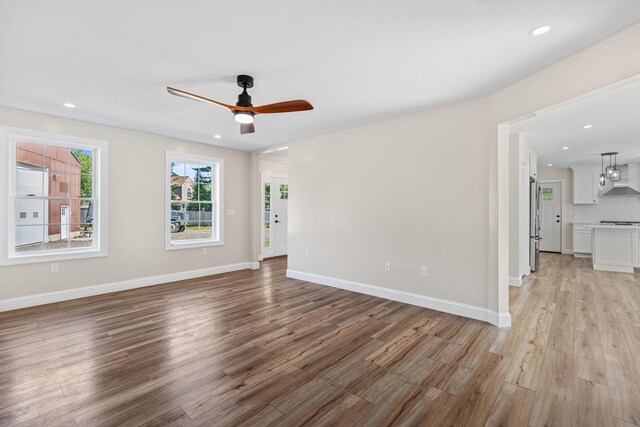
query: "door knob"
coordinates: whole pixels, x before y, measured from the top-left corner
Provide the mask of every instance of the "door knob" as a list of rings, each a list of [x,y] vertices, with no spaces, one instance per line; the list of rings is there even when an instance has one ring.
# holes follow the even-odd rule
[[[555,221],[558,223],[561,221],[559,220]]]
[[[276,220],[275,219],[275,223],[279,223],[282,221]]]

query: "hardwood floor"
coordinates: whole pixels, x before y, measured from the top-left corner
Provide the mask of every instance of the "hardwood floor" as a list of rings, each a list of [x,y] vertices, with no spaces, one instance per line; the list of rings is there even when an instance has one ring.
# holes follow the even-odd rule
[[[175,425],[337,425],[504,426],[508,425],[609,426],[640,425],[640,275],[594,272],[589,262],[564,255],[542,254],[540,273],[528,277],[521,288],[510,288],[513,327],[503,330],[484,323],[416,307],[285,278],[286,258],[265,261],[259,271],[242,271],[0,314],[0,425],[82,426]]]

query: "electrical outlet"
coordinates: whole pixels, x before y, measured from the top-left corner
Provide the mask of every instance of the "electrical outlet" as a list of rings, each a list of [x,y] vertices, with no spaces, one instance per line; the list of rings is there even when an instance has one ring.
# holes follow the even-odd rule
[[[422,266],[420,272],[420,276],[424,278],[427,278],[428,276],[428,268],[426,266]]]
[[[391,265],[390,261],[385,261],[384,267],[385,271],[391,271]]]
[[[50,271],[53,273],[55,273],[59,271],[59,266],[57,262],[53,262],[55,263],[51,263],[50,267]]]
[[[202,248],[202,255],[206,255],[207,253],[207,248],[205,247],[206,248]]]
[[[305,251],[304,255],[305,259],[309,259],[309,251]]]

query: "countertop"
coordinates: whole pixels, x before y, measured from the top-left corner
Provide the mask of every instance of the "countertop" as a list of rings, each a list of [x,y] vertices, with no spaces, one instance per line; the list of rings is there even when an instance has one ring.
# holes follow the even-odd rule
[[[609,229],[631,229],[633,230],[640,229],[640,225],[619,225],[611,224],[589,223],[573,223],[573,225],[576,225],[590,228]]]

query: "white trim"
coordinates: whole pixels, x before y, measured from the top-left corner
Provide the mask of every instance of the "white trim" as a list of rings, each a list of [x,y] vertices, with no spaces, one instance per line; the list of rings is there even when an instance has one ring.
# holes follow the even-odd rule
[[[521,287],[522,285],[522,278],[516,277],[509,277],[509,286]]]
[[[592,255],[588,253],[575,253],[573,254],[575,258],[588,258],[588,259],[592,258]]]
[[[594,270],[613,272],[628,273],[632,273],[632,275],[635,271],[633,266],[624,266],[609,264],[595,264],[594,262],[593,267]]]
[[[213,267],[203,269],[186,271],[146,277],[111,283],[73,289],[27,296],[10,299],[0,300],[0,312],[36,306],[104,294],[157,285],[166,283],[247,269],[255,269],[259,268],[259,263],[247,262]]]
[[[418,306],[487,322],[502,327],[506,327],[511,326],[511,317],[509,313],[498,313],[489,309],[457,302],[435,298],[403,291],[390,289],[378,286],[340,279],[293,270],[288,269],[286,273],[287,277],[368,295]]]
[[[165,251],[217,246],[224,246],[224,160],[220,158],[172,151],[167,150],[165,157]],[[212,193],[214,196],[212,201],[213,211],[216,217],[211,219],[217,227],[218,235],[210,239],[200,239],[182,242],[172,242],[171,235],[171,165],[172,161],[187,163],[204,163],[212,166],[212,176],[214,181],[212,187]]]
[[[0,127],[0,153],[7,153],[6,173],[0,175],[0,242],[0,265],[8,265],[27,264],[84,258],[103,257],[108,255],[107,244],[108,232],[107,228],[108,196],[108,142],[80,137],[9,127]],[[93,246],[86,248],[70,248],[55,250],[44,250],[21,254],[17,254],[14,249],[15,236],[10,227],[15,227],[15,189],[16,145],[18,138],[22,141],[46,145],[91,150],[93,154],[93,183],[94,221]]]
[[[563,249],[562,254],[565,254],[570,255],[574,254],[574,251],[572,250],[567,249]]]

